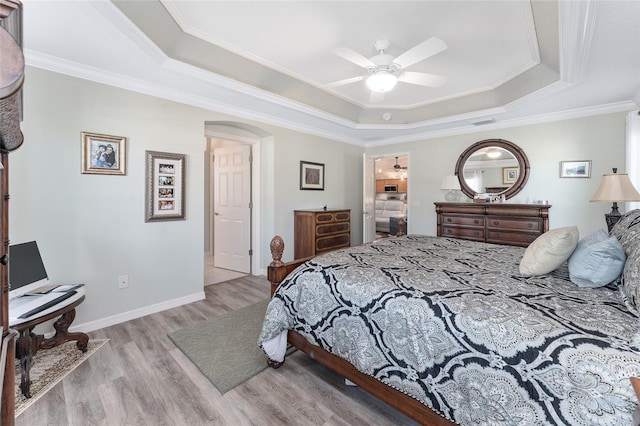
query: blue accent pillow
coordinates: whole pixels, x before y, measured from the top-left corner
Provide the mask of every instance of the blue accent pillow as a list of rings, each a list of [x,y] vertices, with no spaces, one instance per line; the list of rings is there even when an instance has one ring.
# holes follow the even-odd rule
[[[623,246],[614,235],[610,237],[604,230],[600,230],[580,240],[577,245],[575,250],[568,260],[568,267],[571,281],[580,287],[594,288],[604,286],[613,282],[621,275],[624,267],[626,258]]]

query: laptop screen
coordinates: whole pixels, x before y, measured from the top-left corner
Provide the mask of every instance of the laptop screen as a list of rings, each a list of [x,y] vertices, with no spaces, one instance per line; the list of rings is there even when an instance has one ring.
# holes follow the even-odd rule
[[[39,285],[46,284],[48,278],[36,241],[32,241],[26,243],[11,245],[9,249],[9,270],[10,298],[17,296],[27,291],[24,287],[37,283]]]

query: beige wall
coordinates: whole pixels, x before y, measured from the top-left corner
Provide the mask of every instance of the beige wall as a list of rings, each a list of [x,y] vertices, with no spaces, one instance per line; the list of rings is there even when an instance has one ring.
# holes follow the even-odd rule
[[[292,209],[315,207],[325,204],[356,209],[360,204],[362,148],[176,103],[35,68],[28,67],[24,92],[24,145],[10,155],[10,237],[13,244],[37,239],[49,276],[59,283],[86,283],[87,299],[77,310],[76,324],[84,325],[87,330],[107,325],[202,297],[205,194],[205,123],[216,122],[251,126],[262,133],[260,187],[256,188],[262,209],[259,219],[262,234],[257,236],[262,253],[261,266],[264,271],[270,261],[269,242],[274,234],[283,235],[286,245],[285,258],[291,258],[293,251]],[[145,183],[145,150],[186,154],[186,221],[144,223]],[[81,131],[128,137],[127,176],[91,175],[81,174]],[[326,163],[326,191],[299,191],[299,160]],[[129,275],[129,289],[117,289],[118,275]],[[355,241],[362,240],[356,231]]]
[[[544,199],[554,206],[550,209],[550,227],[554,228],[577,224],[582,236],[601,228],[607,229],[603,215],[611,209],[608,203],[589,203],[598,186],[602,174],[611,172],[611,167],[618,167],[619,172],[623,172],[625,165],[625,113],[610,114],[466,134],[368,149],[366,153],[373,155],[403,151],[409,152],[409,232],[432,235],[436,234],[436,219],[433,202],[444,201],[444,192],[439,189],[442,177],[453,173],[458,156],[469,146],[478,141],[493,138],[506,139],[521,147],[529,158],[532,173],[522,192],[509,202],[526,202],[528,198],[533,200]],[[588,179],[568,179],[559,177],[559,162],[565,160],[592,160],[592,177]]]

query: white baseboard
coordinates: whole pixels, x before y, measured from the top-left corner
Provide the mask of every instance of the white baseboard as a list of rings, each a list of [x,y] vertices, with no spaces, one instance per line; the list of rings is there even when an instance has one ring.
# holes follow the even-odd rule
[[[126,312],[81,324],[71,326],[69,330],[76,332],[84,332],[86,333],[134,319],[165,310],[201,300],[205,299],[205,293],[202,291],[197,293],[179,298],[170,300],[156,304],[143,307]]]

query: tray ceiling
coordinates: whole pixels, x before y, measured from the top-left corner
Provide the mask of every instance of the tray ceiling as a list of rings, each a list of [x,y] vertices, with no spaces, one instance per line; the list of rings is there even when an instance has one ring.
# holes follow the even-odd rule
[[[479,123],[495,126],[523,122],[542,115],[635,109],[640,98],[640,2],[468,1],[321,2],[317,1],[94,1],[74,2],[29,0],[25,2],[25,48],[28,64],[270,123],[362,145],[379,144],[477,129]],[[347,47],[369,58],[376,54],[372,44],[381,37],[391,41],[387,53],[394,57],[433,36],[445,41],[447,49],[406,69],[445,76],[446,81],[439,89],[400,83],[381,100],[373,100],[363,81],[338,87],[327,87],[328,83],[364,74],[365,70],[333,53],[336,48]]]

